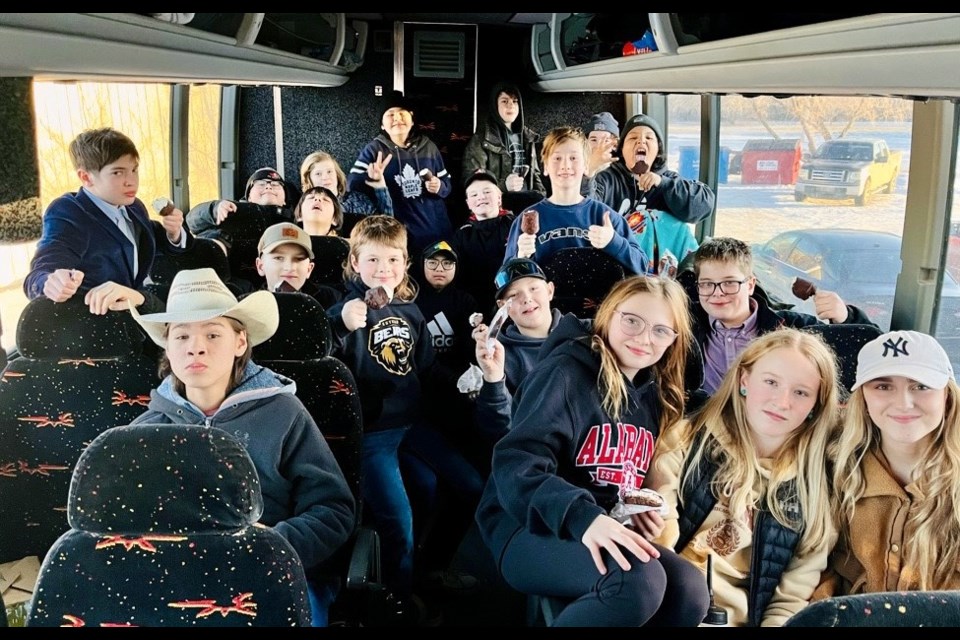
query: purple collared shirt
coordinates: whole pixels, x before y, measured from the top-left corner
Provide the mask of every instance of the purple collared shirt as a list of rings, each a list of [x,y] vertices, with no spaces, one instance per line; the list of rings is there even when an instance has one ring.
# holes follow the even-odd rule
[[[737,357],[750,341],[757,337],[757,303],[752,297],[749,302],[751,310],[751,314],[741,327],[727,328],[719,320],[709,317],[711,331],[708,335],[704,356],[704,389],[711,397],[719,387],[726,373]]]

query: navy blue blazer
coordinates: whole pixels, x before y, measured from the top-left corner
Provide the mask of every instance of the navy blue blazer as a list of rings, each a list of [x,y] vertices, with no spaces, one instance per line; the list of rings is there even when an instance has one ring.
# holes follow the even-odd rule
[[[80,289],[81,293],[109,281],[140,290],[150,270],[156,253],[156,227],[166,242],[162,226],[150,220],[144,204],[138,199],[125,208],[138,231],[138,272],[133,272],[133,247],[122,231],[82,190],[75,193],[67,193],[53,201],[44,213],[42,235],[31,263],[31,269],[24,282],[24,291],[29,300],[43,296],[43,288],[48,275],[58,269],[76,269],[85,273]]]

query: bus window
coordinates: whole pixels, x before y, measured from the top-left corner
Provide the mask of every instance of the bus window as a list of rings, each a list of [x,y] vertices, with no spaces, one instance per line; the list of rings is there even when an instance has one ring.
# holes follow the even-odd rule
[[[956,169],[953,180],[953,187],[951,218],[948,231],[948,239],[946,253],[946,271],[944,275],[941,292],[941,300],[936,330],[936,335],[953,363],[955,378],[960,370],[960,335],[960,297],[960,246],[960,163],[956,163]]]
[[[188,179],[190,203],[178,203],[186,214],[189,206],[221,198],[221,192],[219,186],[219,154],[221,91],[221,86],[208,84],[191,86],[189,104],[189,156]]]
[[[791,98],[724,96],[721,101],[720,148],[729,149],[734,161],[727,164],[727,180],[717,185],[716,236],[734,236],[754,247],[755,272],[763,289],[800,311],[813,314],[812,300],[800,301],[791,294],[792,279],[805,273],[822,289],[836,291],[846,303],[858,306],[884,330],[888,330],[899,264],[899,248],[904,222],[912,120],[912,103],[908,100],[867,97],[795,97]],[[770,259],[773,248],[787,232],[797,232],[806,250],[790,254],[804,257],[803,264]],[[867,144],[877,151],[865,160],[844,156],[840,145]],[[818,259],[820,267],[811,271],[809,261]],[[898,257],[891,265],[888,253]],[[852,268],[864,271],[853,275]]]

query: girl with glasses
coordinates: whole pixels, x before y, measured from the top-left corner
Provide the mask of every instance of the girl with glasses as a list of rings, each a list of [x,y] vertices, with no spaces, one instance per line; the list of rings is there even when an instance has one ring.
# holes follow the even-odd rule
[[[788,327],[765,334],[751,342],[729,370],[716,394],[691,418],[670,427],[658,443],[649,485],[663,495],[669,510],[665,517],[651,513],[640,514],[641,530],[704,570],[711,555],[715,603],[726,610],[730,626],[779,626],[809,602],[837,537],[830,512],[825,449],[838,420],[838,379],[835,358],[829,347],[817,336]]]
[[[709,599],[703,574],[671,550],[655,544],[637,526],[636,516],[625,525],[607,514],[624,492],[642,486],[660,430],[682,418],[684,407],[684,367],[691,340],[686,294],[676,282],[636,276],[617,283],[599,308],[591,331],[578,323],[563,323],[544,341],[539,361],[515,393],[510,431],[495,445],[491,473],[477,513],[477,523],[505,581],[521,592],[565,599],[569,603],[555,619],[554,626],[697,626],[706,614]]]

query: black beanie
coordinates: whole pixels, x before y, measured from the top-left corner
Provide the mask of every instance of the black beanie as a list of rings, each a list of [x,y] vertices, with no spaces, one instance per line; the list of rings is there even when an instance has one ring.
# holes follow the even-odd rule
[[[653,130],[657,138],[659,150],[657,156],[651,164],[651,170],[656,171],[665,166],[666,150],[662,128],[656,120],[645,114],[637,114],[630,118],[624,125],[620,135],[620,140],[617,151],[618,155],[622,158],[622,153],[623,143],[628,133],[634,128],[641,126],[646,126]]]
[[[281,175],[274,169],[269,167],[265,167],[254,172],[247,181],[244,193],[244,200],[249,199],[249,193],[254,182],[258,180],[268,180],[280,183],[286,191],[286,185]]]

